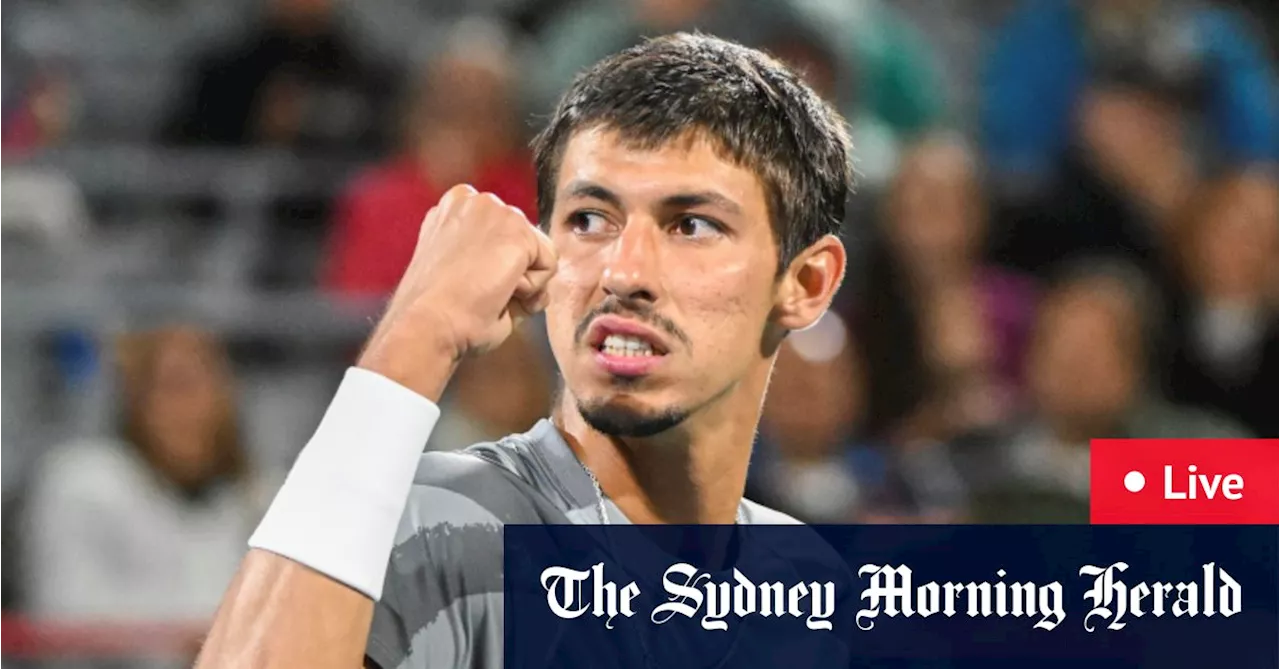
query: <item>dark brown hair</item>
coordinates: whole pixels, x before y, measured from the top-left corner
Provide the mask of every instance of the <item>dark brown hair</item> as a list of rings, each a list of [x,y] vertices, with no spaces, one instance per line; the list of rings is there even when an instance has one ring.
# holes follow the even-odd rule
[[[827,234],[840,232],[853,179],[850,138],[842,117],[790,69],[765,53],[725,40],[701,34],[678,33],[644,42],[601,61],[578,76],[561,99],[546,127],[534,140],[540,224],[548,227],[554,204],[556,180],[564,148],[573,134],[594,127],[609,128],[638,149],[651,149],[694,134],[711,140],[724,157],[755,172],[765,186],[774,232],[779,244],[780,273],[800,251]]]

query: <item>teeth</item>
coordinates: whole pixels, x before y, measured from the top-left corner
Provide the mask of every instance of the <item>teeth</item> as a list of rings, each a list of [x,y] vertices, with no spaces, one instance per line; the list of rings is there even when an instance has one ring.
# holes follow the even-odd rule
[[[602,351],[608,355],[625,357],[646,356],[651,356],[655,354],[649,343],[641,339],[624,335],[613,334],[608,336],[603,343]]]

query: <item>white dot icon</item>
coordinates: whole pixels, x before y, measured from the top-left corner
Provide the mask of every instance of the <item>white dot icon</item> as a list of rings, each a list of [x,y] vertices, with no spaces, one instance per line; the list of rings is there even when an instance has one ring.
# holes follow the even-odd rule
[[[1145,486],[1145,477],[1141,472],[1135,471],[1129,471],[1124,478],[1124,485],[1127,490],[1133,493],[1140,492]]]

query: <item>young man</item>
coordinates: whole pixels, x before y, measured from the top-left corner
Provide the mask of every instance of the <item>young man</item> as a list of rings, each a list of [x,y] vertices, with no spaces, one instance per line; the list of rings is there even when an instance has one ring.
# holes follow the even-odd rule
[[[812,325],[826,310],[845,273],[846,254],[837,236],[851,182],[850,146],[843,122],[797,75],[762,53],[712,37],[682,34],[646,42],[601,62],[576,79],[536,143],[541,231],[495,197],[456,186],[426,215],[412,261],[385,314],[264,520],[214,622],[198,667],[247,667],[497,667],[502,665],[502,527],[504,523],[590,523],[777,524],[796,521],[742,499],[751,447],[776,350],[788,332]],[[565,384],[552,416],[526,433],[457,453],[420,453],[439,414],[436,405],[458,360],[494,348],[524,318],[545,308],[550,341]]]

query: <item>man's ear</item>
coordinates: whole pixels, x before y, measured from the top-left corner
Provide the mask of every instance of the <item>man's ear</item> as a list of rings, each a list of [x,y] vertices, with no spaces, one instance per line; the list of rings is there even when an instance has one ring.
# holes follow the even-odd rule
[[[844,246],[838,237],[829,233],[802,251],[790,264],[781,280],[774,309],[774,322],[786,330],[802,330],[812,325],[826,312],[842,282],[846,271],[847,255]]]

